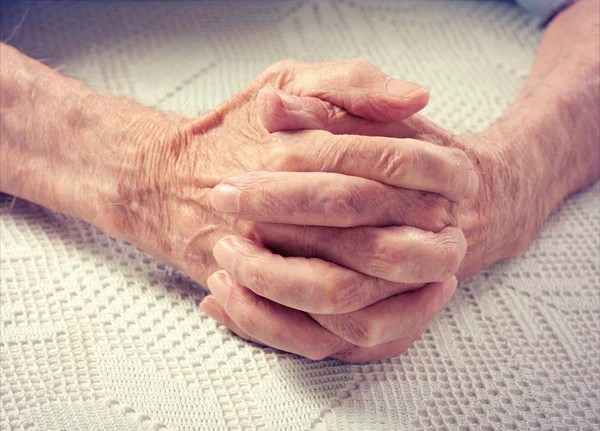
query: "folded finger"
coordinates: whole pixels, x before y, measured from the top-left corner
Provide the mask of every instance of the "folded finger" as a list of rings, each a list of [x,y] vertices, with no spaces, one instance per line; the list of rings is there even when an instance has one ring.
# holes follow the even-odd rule
[[[288,307],[308,312],[326,314],[337,314],[350,312],[370,305],[380,300],[417,287],[418,285],[395,283],[365,275],[320,259],[296,257],[285,257],[275,254],[253,241],[229,235],[217,243],[212,252],[218,264],[237,281],[258,295]]]
[[[371,347],[363,347],[352,345],[352,348],[331,355],[332,358],[338,359],[346,362],[355,363],[361,363],[378,361],[392,357],[395,357],[407,351],[412,345],[427,329],[430,322],[427,322],[407,336],[404,336],[399,339]]]
[[[215,210],[230,214],[239,219],[266,222],[305,225],[344,227],[369,226],[409,225],[436,232],[447,226],[455,224],[454,207],[449,201],[436,194],[395,188],[367,179],[334,173],[258,172],[249,172],[227,178],[213,189],[211,195],[212,204]]]
[[[457,281],[454,277],[443,282],[431,283],[414,291],[394,296],[353,312],[339,315],[311,314],[314,319],[334,334],[354,345],[365,347],[374,347],[392,341],[400,339],[411,334],[433,318],[442,308],[451,297],[456,289]]]
[[[464,151],[456,148],[440,146],[429,142],[413,139],[400,139],[352,135],[336,135],[323,131],[312,130],[308,131],[284,132],[270,135],[261,157],[264,167],[270,171],[307,172],[328,172],[366,178],[386,184],[407,189],[426,191],[442,195],[453,201],[458,201],[475,196],[478,186],[478,177],[473,164]]]
[[[410,116],[421,110],[427,105],[429,98],[429,90],[415,83],[394,79],[384,73],[368,61],[360,59],[350,59],[346,60],[311,64],[300,67],[289,89],[300,96],[316,97],[341,107],[353,115],[376,121],[397,121]]]
[[[308,315],[260,297],[231,278],[223,271],[218,271],[209,278],[207,283],[211,293],[234,325],[228,327],[239,328],[241,332],[250,336],[269,346],[317,360],[330,356],[332,353],[348,349],[348,344],[318,324]]]
[[[438,233],[431,232],[408,226],[346,228],[302,227],[280,224],[256,223],[251,232],[252,238],[268,249],[284,256],[293,256],[322,259],[370,276],[394,282],[409,284],[422,284],[435,281],[442,281],[456,274],[467,250],[467,242],[461,229],[454,227],[447,227]]]
[[[218,323],[226,327],[240,337],[248,341],[265,345],[262,342],[246,333],[234,322],[215,298],[211,295],[209,295],[201,302],[200,307],[209,317]]]
[[[400,138],[415,138],[428,120],[418,115],[414,115],[403,120],[397,119],[393,121],[383,122],[375,121],[354,115],[342,108],[330,102],[314,97],[293,95],[277,89],[271,86],[266,86],[259,91],[257,97],[257,105],[259,118],[261,122],[269,132],[273,132],[300,130],[323,130],[334,134],[343,135],[343,134]]]
[[[400,355],[410,348],[414,342],[430,326],[428,321],[411,334],[404,336],[399,339],[371,347],[361,347],[345,342],[340,339],[335,341],[332,348],[337,350],[329,354],[330,357],[351,363],[362,363],[376,361]],[[207,296],[201,305],[202,309],[212,318],[240,337],[248,341],[263,345],[269,345],[243,332],[240,328],[213,296]],[[313,353],[313,359],[319,359],[321,355],[310,347],[310,349]],[[261,315],[260,317],[268,319],[270,316]],[[250,309],[248,313],[254,314],[254,310]],[[269,322],[275,326],[276,321]]]

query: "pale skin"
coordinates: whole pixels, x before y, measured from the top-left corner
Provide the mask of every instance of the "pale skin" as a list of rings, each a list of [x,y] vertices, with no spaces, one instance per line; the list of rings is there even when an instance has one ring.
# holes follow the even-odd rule
[[[10,47],[1,44],[0,114],[1,162],[0,190],[81,219],[183,270],[213,292],[202,302],[203,311],[246,339],[316,359],[329,356],[357,363],[398,355],[410,346],[454,292],[456,280],[476,273],[496,261],[517,254],[526,247],[552,209],[567,196],[599,177],[600,42],[597,2],[581,0],[554,18],[544,35],[532,73],[519,97],[490,129],[478,135],[456,136],[415,115],[428,101],[427,91],[412,83],[392,80],[364,61],[306,64],[292,61],[276,64],[223,106],[194,120],[159,113],[126,99],[98,93],[30,59]]]

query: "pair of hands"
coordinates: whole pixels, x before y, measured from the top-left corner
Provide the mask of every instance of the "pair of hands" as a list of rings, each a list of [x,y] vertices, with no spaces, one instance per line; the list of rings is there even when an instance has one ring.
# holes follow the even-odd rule
[[[127,190],[127,211],[118,221],[137,238],[135,244],[185,271],[213,292],[200,305],[205,312],[243,338],[314,359],[332,357],[352,362],[370,361],[398,355],[408,348],[453,294],[457,283],[455,276],[467,250],[467,239],[458,227],[460,214],[474,220],[475,207],[464,205],[478,190],[480,158],[466,155],[464,142],[414,114],[426,105],[429,92],[415,84],[393,80],[366,61],[352,60],[307,64],[288,60],[274,65],[241,92],[209,114],[179,125],[151,147],[140,148],[138,171],[153,173]],[[473,246],[477,246],[477,229],[470,229]],[[136,216],[136,201],[144,208],[144,216]]]
[[[329,356],[356,362],[396,355],[407,347],[447,299],[458,279],[471,275],[500,259],[514,256],[526,247],[552,209],[566,196],[598,179],[598,123],[572,113],[598,111],[597,46],[588,35],[598,30],[598,14],[593,2],[578,2],[554,19],[543,39],[532,71],[519,97],[490,128],[473,136],[454,136],[415,114],[427,103],[428,93],[417,85],[391,79],[364,61],[307,64],[291,61],[276,64],[221,107],[195,120],[165,114],[123,98],[97,92],[1,44],[2,58],[2,173],[0,190],[81,219],[185,271],[200,284],[210,286],[214,293],[201,305],[206,312],[247,338],[314,358]],[[573,22],[582,22],[579,32],[569,32]]]
[[[261,165],[258,170],[236,175],[221,181],[211,192],[212,207],[239,220],[254,221],[244,236],[227,235],[216,244],[212,254],[222,268],[207,279],[212,294],[200,305],[207,314],[243,338],[315,359],[331,356],[349,361],[375,360],[400,354],[426,329],[431,319],[453,295],[457,282],[455,275],[468,247],[463,232],[456,227],[455,203],[475,196],[479,179],[468,156],[461,150],[411,138],[411,129],[398,122],[424,107],[428,100],[428,91],[414,84],[393,80],[365,61],[308,65],[287,61],[261,77],[256,102],[249,100],[244,108],[255,112],[269,134],[260,137]],[[248,121],[248,129],[241,134],[259,138],[261,126]],[[284,91],[297,92],[297,97],[268,85],[279,82]],[[406,138],[380,137],[383,130]]]

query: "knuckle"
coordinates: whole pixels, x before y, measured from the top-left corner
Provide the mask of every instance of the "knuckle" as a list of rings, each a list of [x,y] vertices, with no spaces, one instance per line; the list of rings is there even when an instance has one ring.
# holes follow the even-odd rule
[[[269,324],[266,316],[271,316],[273,303],[268,299],[254,294],[247,288],[236,283],[231,292],[234,299],[229,301],[227,311],[240,329],[250,336],[257,339],[267,338],[271,340],[270,343],[277,343],[279,338],[283,338],[281,332],[273,329],[272,325]]]
[[[310,347],[310,351],[305,354],[304,356],[312,360],[316,361],[324,359],[330,356],[334,351],[330,341],[327,340],[315,339],[313,343]]]
[[[380,334],[377,326],[371,321],[370,321],[350,314],[338,317],[343,320],[339,324],[340,336],[354,345],[362,347],[373,347],[380,344],[381,334]]]
[[[390,244],[380,238],[372,242],[371,246],[371,250],[369,254],[371,258],[368,264],[371,273],[376,276],[386,278],[390,277],[399,261],[402,259],[399,250],[390,245]]]
[[[397,185],[401,182],[408,172],[412,171],[416,157],[416,150],[412,149],[412,148],[402,151],[389,145],[381,153],[379,161],[379,166],[385,180],[387,182],[391,184]]]
[[[324,280],[322,302],[321,300],[320,311],[324,314],[332,314],[343,313],[355,309],[358,302],[357,296],[360,289],[357,285],[347,281],[339,277],[330,277]]]
[[[268,67],[255,81],[262,85],[269,83],[280,89],[285,87],[297,74],[303,63],[299,61],[291,59],[285,59],[277,62]]]
[[[349,62],[355,67],[362,69],[370,67],[374,67],[371,62],[363,58],[358,57],[356,58],[349,59]]]
[[[320,165],[324,167],[324,170],[332,172],[343,172],[343,167],[352,156],[353,152],[352,149],[357,148],[360,143],[356,137],[349,135],[329,135],[321,137],[323,144],[322,149],[319,151],[318,156],[321,160]]]
[[[267,270],[268,265],[260,259],[251,256],[247,254],[242,250],[238,250],[234,265],[233,266],[233,277],[238,280],[243,281],[243,284],[255,290],[256,290],[268,285],[269,273]]]
[[[372,63],[362,58],[356,58],[348,60],[348,69],[347,69],[350,80],[352,81],[361,79],[364,76],[365,72],[370,72],[376,67]]]
[[[360,144],[354,135],[339,135],[331,134],[324,137],[323,142],[327,148],[335,149],[339,152],[343,152],[350,147]]]
[[[329,102],[323,102],[319,104],[317,109],[319,110],[317,117],[323,119],[323,123],[325,127],[329,127],[333,125],[339,121],[346,116],[346,111],[343,109]]]
[[[260,330],[260,322],[257,321],[256,314],[252,312],[257,305],[253,295],[248,295],[245,287],[242,286],[237,283],[234,283],[231,288],[230,299],[228,302],[227,312],[234,320],[240,329],[252,336],[256,336]]]
[[[336,279],[330,279],[332,278],[324,280],[324,281],[319,309],[320,313],[327,314],[335,314],[339,308],[340,304],[344,301],[344,294],[339,292],[344,292],[345,290],[342,284]]]
[[[441,231],[444,227],[456,225],[456,223],[453,204],[445,198],[437,195],[427,194],[427,198],[425,198],[423,203],[424,207],[423,215],[423,219],[426,225],[427,230],[431,230],[435,232]]]
[[[365,93],[362,97],[357,95],[357,103],[354,104],[354,108],[359,112],[361,112],[363,116],[367,117],[376,117],[377,119],[390,118],[391,113],[389,107],[386,103],[382,103],[382,100],[380,95],[372,93]]]
[[[347,343],[347,345],[331,356],[339,360],[350,363],[357,363],[366,362],[362,358],[361,352],[365,351],[362,347]]]
[[[440,271],[443,278],[456,274],[460,265],[462,258],[456,243],[448,242],[444,242],[439,245],[439,256],[437,260],[439,264]]]
[[[264,269],[263,265],[258,265],[257,262],[244,265],[240,265],[240,269],[235,268],[234,271],[243,274],[243,278],[248,286],[254,289],[263,286],[267,285],[267,275]]]
[[[350,227],[356,225],[362,212],[362,194],[349,187],[341,187],[338,185],[332,185],[320,191],[316,190],[312,197],[315,202],[319,202],[319,206],[325,214],[334,214],[341,227]]]
[[[263,154],[262,158],[265,169],[275,172],[280,171],[291,171],[297,169],[301,166],[301,158],[294,150],[284,144],[279,137],[275,137],[267,147],[266,145],[266,150]]]

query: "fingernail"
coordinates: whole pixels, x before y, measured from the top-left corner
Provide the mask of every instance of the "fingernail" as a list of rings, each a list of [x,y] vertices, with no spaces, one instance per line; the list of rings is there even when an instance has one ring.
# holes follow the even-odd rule
[[[302,102],[300,98],[286,93],[280,92],[279,91],[279,96],[285,108],[289,110],[300,110],[302,107]]]
[[[207,283],[209,289],[214,297],[220,305],[224,308],[226,308],[230,291],[230,289],[224,276],[220,274],[214,274],[208,278]]]
[[[224,325],[225,323],[224,315],[221,309],[217,306],[206,301],[206,298],[200,305],[205,314],[218,323]]]
[[[387,91],[394,94],[399,97],[406,98],[413,96],[414,94],[422,92],[427,90],[423,87],[417,84],[411,82],[389,78],[385,86]]]
[[[212,204],[215,210],[226,213],[236,213],[239,211],[240,197],[240,192],[238,188],[228,184],[219,184],[213,188],[211,195]]]
[[[236,256],[236,252],[234,247],[228,240],[222,240],[216,244],[213,249],[213,255],[216,260],[227,272],[231,273],[233,269]]]
[[[447,303],[453,295],[456,289],[458,283],[456,278],[454,276],[449,282],[445,284],[444,291],[444,302]]]

